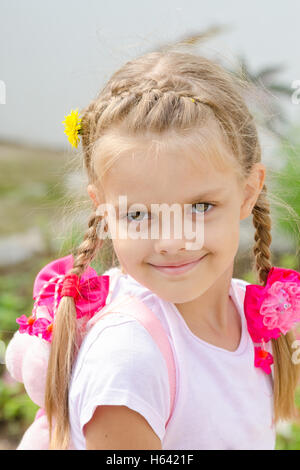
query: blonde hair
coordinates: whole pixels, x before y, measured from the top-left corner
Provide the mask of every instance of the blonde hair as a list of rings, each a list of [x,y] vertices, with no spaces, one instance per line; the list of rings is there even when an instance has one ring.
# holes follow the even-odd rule
[[[220,159],[232,154],[237,168],[242,177],[249,175],[254,164],[261,160],[261,150],[254,120],[242,96],[245,84],[220,66],[209,59],[188,53],[171,51],[161,52],[148,53],[127,63],[111,76],[108,82],[93,101],[81,111],[82,121],[81,135],[85,166],[90,183],[100,182],[105,173],[130,145],[127,137],[141,140],[148,136],[164,136],[164,141],[189,142],[199,142],[199,148],[210,140],[211,135],[205,133],[213,124],[217,125],[223,139],[223,146],[218,152]],[[67,449],[69,439],[68,390],[72,366],[76,353],[76,311],[72,297],[63,297],[56,315],[47,376],[45,407],[51,430],[54,419],[50,449]],[[299,368],[291,362],[293,334],[289,333],[272,342],[274,361],[274,402],[275,420],[290,418],[295,415],[294,394],[298,380]],[[266,186],[264,184],[252,212],[255,230],[254,257],[254,266],[259,284],[264,285],[271,266],[271,218]],[[89,227],[74,257],[74,266],[70,272],[80,276],[102,247],[102,241],[97,236],[97,226],[102,218],[93,213],[89,221]],[[95,157],[97,155],[98,175],[95,169]],[[230,150],[225,154],[225,147]],[[172,139],[166,138],[172,134]]]

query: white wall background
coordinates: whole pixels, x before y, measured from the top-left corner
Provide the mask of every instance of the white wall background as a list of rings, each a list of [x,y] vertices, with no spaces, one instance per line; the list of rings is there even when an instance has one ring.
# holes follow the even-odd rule
[[[300,78],[299,35],[300,0],[273,1],[269,0],[252,0],[247,2],[239,0],[125,0],[50,0],[0,0],[0,81],[4,82],[6,90],[6,104],[0,104],[0,139],[64,149],[68,147],[61,122],[72,108],[85,106],[114,71],[125,62],[163,43],[177,39],[191,32],[197,32],[215,23],[230,25],[233,29],[208,42],[202,50],[208,56],[221,55],[231,63],[237,54],[244,54],[254,71],[267,64],[281,64],[286,67],[280,78],[288,83]],[[299,116],[300,106],[291,105],[291,112]]]

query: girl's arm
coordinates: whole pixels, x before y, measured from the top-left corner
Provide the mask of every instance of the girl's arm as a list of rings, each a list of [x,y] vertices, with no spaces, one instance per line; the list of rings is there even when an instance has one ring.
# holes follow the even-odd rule
[[[84,427],[84,431],[86,442],[86,450],[145,450],[162,450],[161,441],[143,416],[137,412],[125,406],[117,406],[103,405],[97,407],[92,418]]]

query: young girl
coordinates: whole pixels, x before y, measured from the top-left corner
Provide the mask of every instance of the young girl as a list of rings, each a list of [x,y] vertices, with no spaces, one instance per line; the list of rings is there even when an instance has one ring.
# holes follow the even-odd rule
[[[300,369],[292,359],[294,338],[292,328],[300,319],[300,273],[271,266],[271,222],[260,146],[254,121],[241,96],[240,83],[220,66],[203,57],[179,52],[152,52],[127,63],[113,75],[96,98],[81,113],[81,119],[75,112],[66,118],[66,132],[73,146],[81,139],[89,182],[87,190],[94,207],[87,231],[70,267],[63,274],[68,275],[55,316],[45,394],[45,410],[52,429],[51,449],[68,448],[70,436],[74,449],[275,449],[275,424],[280,419],[289,419],[295,415],[294,394]],[[167,365],[164,356],[151,335],[137,319],[124,315],[108,315],[100,321],[91,320],[78,352],[76,348],[78,341],[78,296],[78,283],[93,259],[101,253],[105,239],[98,234],[105,222],[106,233],[111,234],[111,247],[120,264],[104,273],[110,277],[109,302],[130,294],[142,301],[162,324],[171,345],[176,367],[176,390],[174,406],[170,420],[170,391]],[[187,208],[184,215],[194,228],[200,219],[204,228],[204,236],[200,243],[191,244],[185,236],[175,237],[173,230],[165,237],[144,236],[158,222],[154,204]],[[235,257],[238,251],[240,221],[252,215],[255,229],[254,262],[258,283],[254,285],[232,277]],[[103,203],[116,210],[108,214],[98,210]],[[125,196],[127,201],[125,208],[120,203],[119,196]]]

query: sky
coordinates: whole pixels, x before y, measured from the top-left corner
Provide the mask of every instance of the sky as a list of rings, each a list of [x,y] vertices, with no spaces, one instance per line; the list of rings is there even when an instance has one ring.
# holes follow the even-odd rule
[[[208,57],[220,57],[229,64],[233,63],[238,55],[245,56],[252,71],[256,71],[267,65],[282,65],[285,69],[277,78],[289,84],[296,80],[300,80],[299,41],[300,0],[288,0],[284,2],[265,0],[242,1],[238,0],[154,0],[148,1],[124,0],[53,0],[49,1],[33,0],[0,0],[0,140],[4,140],[64,150],[69,147],[62,122],[71,109],[80,108],[87,105],[92,100],[114,71],[126,62],[158,46],[181,38],[187,34],[204,29],[214,24],[226,25],[231,28],[209,42],[200,50]],[[291,112],[300,117],[300,106],[291,103]]]

